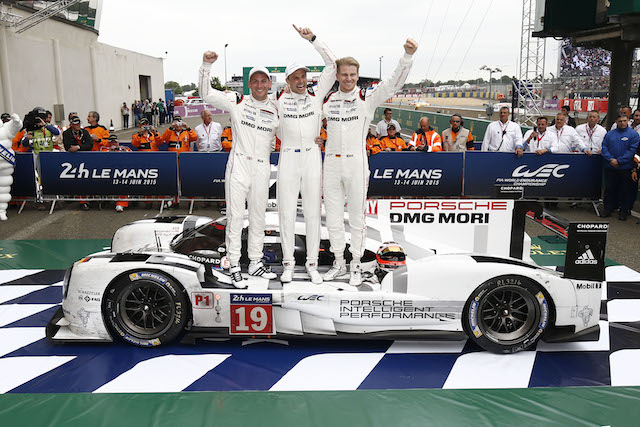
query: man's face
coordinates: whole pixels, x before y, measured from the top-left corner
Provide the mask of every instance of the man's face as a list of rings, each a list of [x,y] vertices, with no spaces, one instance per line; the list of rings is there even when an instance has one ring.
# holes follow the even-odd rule
[[[212,116],[211,112],[207,111],[206,111],[202,113],[202,119],[204,123],[208,125],[212,120]]]
[[[640,110],[638,111],[636,111],[633,115],[633,119],[634,123],[640,123]]]
[[[626,128],[628,125],[628,119],[626,116],[622,116],[616,120],[617,126],[617,128],[622,129]]]
[[[561,112],[566,115],[568,116],[570,111],[568,108],[561,108]]]
[[[88,114],[87,120],[89,124],[93,126],[93,125],[97,124],[97,122],[94,117],[93,114]]]
[[[632,116],[632,110],[629,108],[623,108],[619,111],[621,111],[621,115],[624,115],[628,117],[626,118],[631,118]]]
[[[500,121],[505,122],[508,120],[509,116],[509,111],[505,109],[501,109],[499,113]]]
[[[451,127],[453,130],[457,130],[460,128],[461,124],[461,120],[460,118],[456,116],[457,117],[452,117],[450,121],[451,125]]]
[[[396,127],[391,127],[389,128],[388,129],[388,136],[392,138],[395,137],[395,136],[397,132],[395,128]]]
[[[422,132],[427,132],[429,131],[430,123],[428,119],[421,119],[419,123]]]
[[[546,119],[540,119],[536,122],[537,124],[538,132],[543,133],[546,131],[547,125],[548,124]]]
[[[359,76],[358,68],[354,65],[344,65],[338,68],[337,74],[337,78],[339,85],[340,91],[344,92],[348,92],[352,91],[355,87],[357,83]]]
[[[386,111],[384,114],[385,119],[388,121],[390,121],[392,118],[392,111]]]
[[[556,117],[556,128],[559,129],[563,127],[565,125],[566,121],[566,116],[559,114]]]
[[[252,95],[256,100],[261,101],[265,100],[267,98],[268,92],[271,87],[271,81],[267,75],[261,72],[255,72],[251,77],[249,81],[249,86]]]
[[[289,75],[286,80],[290,87],[293,92],[299,94],[303,94],[306,92],[307,84],[307,73],[304,69],[300,69]]]
[[[328,119],[324,118],[322,120],[322,125],[325,129],[327,126],[327,120]]]
[[[589,126],[592,127],[596,125],[594,124],[597,124],[599,120],[599,115],[595,113],[591,112],[592,113],[589,113],[587,120]]]
[[[50,114],[48,114],[46,120],[44,120],[48,123],[51,123],[52,117],[52,115]]]
[[[77,124],[71,124],[70,127],[71,127],[73,131],[78,132],[80,130],[81,126],[81,124],[79,123]]]

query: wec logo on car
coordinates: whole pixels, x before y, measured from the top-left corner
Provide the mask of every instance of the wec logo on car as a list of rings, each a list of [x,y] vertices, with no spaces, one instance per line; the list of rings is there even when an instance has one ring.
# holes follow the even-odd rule
[[[528,169],[527,165],[523,165],[516,168],[512,173],[512,177],[517,178],[548,178],[552,176],[556,178],[561,178],[566,175],[562,172],[570,167],[570,165],[550,164],[542,166],[534,171]]]

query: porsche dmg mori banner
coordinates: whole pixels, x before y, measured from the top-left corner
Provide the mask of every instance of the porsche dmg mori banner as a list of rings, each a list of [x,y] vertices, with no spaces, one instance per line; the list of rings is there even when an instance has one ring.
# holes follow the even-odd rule
[[[177,152],[131,152],[127,153],[109,152],[84,152],[68,153],[46,152],[39,154],[41,177],[44,195],[116,195],[169,196],[178,194],[178,179]]]
[[[368,193],[368,197],[389,197],[418,196],[427,197],[436,196],[440,197],[453,196],[460,196],[462,189],[463,163],[463,153],[447,153],[439,152],[435,153],[413,152],[384,152],[369,157],[370,179]]]
[[[512,192],[517,191],[523,194],[525,198],[575,198],[593,200],[600,200],[602,177],[602,159],[600,155],[588,156],[584,154],[547,154],[539,156],[533,153],[526,153],[519,159],[515,154],[509,153],[467,152],[465,156],[464,191],[464,196],[492,196],[498,192]]]

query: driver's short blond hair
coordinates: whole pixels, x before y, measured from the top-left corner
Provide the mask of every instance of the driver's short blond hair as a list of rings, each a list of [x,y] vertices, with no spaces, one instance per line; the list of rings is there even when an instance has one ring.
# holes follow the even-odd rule
[[[336,61],[337,72],[339,72],[341,66],[355,66],[358,72],[359,70],[359,63],[355,58],[351,57],[343,57],[345,58],[341,58]]]

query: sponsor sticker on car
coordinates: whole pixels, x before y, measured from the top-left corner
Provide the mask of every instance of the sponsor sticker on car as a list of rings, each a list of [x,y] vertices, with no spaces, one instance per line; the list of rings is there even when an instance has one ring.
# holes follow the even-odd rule
[[[235,294],[230,294],[230,335],[273,335],[275,331],[273,319],[272,302],[272,294],[253,294],[237,293]]]

